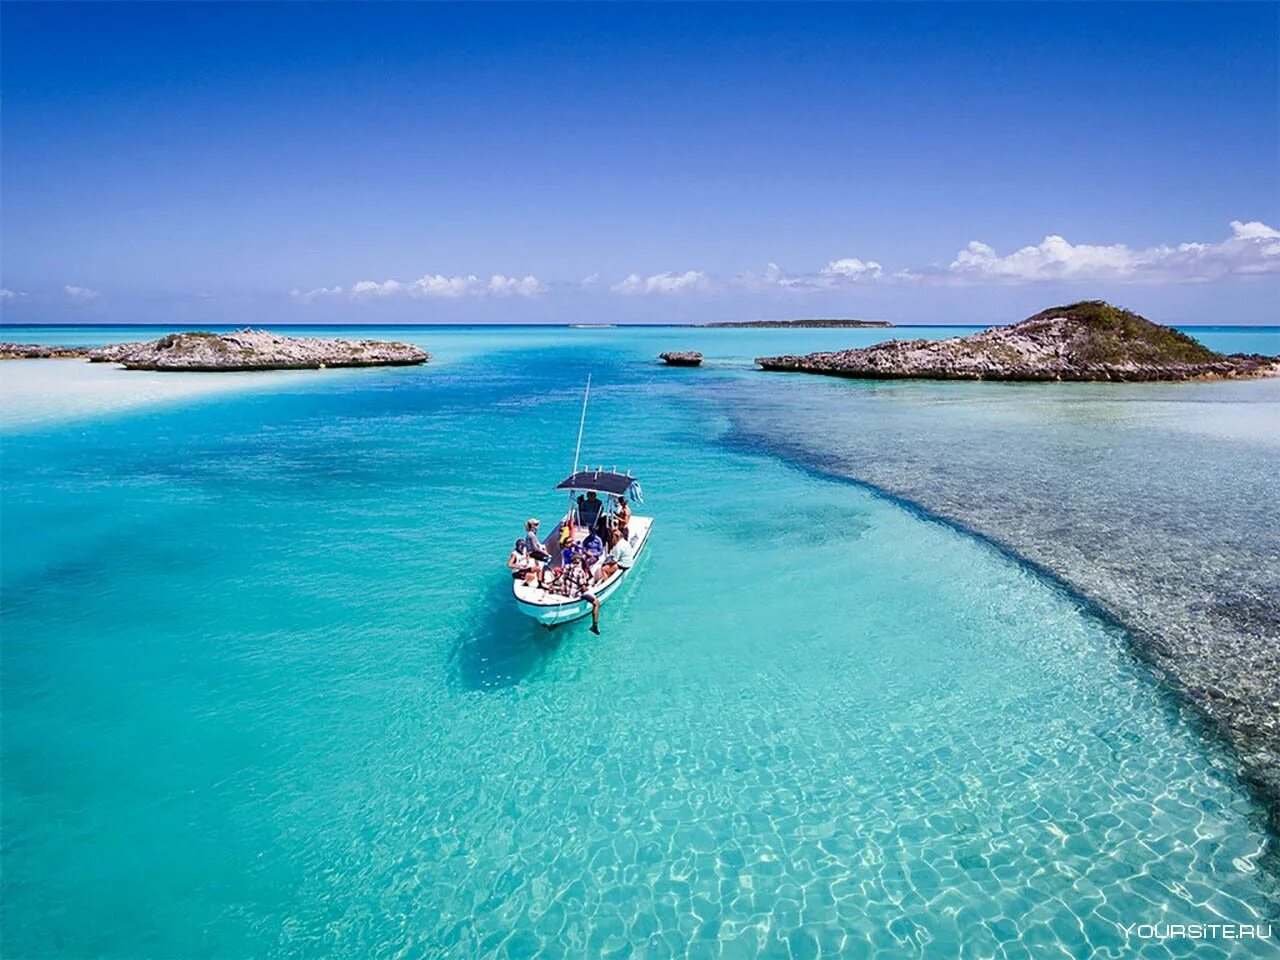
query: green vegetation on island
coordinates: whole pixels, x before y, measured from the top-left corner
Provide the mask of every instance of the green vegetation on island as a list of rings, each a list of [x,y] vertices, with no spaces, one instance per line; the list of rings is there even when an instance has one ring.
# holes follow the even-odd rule
[[[992,327],[969,336],[937,340],[890,340],[867,347],[838,351],[756,358],[765,370],[802,372],[854,378],[889,379],[959,379],[1037,381],[1157,381],[1265,376],[1280,373],[1280,358],[1238,354],[1226,355],[1214,352],[1181,331],[1152,322],[1131,311],[1096,300],[1050,308],[1010,326]]]

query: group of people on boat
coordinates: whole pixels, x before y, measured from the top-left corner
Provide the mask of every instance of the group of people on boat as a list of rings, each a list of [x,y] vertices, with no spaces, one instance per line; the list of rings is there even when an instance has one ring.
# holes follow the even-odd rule
[[[619,571],[629,569],[634,561],[634,550],[629,529],[631,510],[626,497],[615,497],[612,508],[607,511],[595,491],[577,497],[577,506],[562,523],[554,544],[560,552],[559,565],[555,564],[549,550],[550,538],[545,545],[539,535],[540,520],[531,517],[526,523],[524,536],[516,541],[507,563],[515,579],[572,600],[583,600],[592,604],[592,632],[599,634],[599,601],[594,591],[596,585],[607,580]],[[579,541],[579,531],[585,528],[587,532]]]

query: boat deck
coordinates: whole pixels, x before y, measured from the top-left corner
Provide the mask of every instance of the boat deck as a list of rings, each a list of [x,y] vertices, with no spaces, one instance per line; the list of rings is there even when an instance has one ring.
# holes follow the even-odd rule
[[[513,581],[513,591],[517,600],[525,604],[543,607],[555,607],[578,602],[576,598],[571,598],[549,591],[538,585],[529,585],[519,581]],[[633,562],[638,561],[646,542],[654,519],[633,514],[629,526],[635,557]],[[608,578],[595,584],[594,592],[602,602],[625,574],[626,570],[619,570]],[[560,524],[544,542],[553,559],[549,564],[553,567],[560,567],[560,551],[558,547],[553,548],[558,542],[561,525]],[[574,542],[579,544],[586,539],[587,533],[586,529],[578,531]],[[598,572],[600,565],[599,561],[592,568],[593,575]]]

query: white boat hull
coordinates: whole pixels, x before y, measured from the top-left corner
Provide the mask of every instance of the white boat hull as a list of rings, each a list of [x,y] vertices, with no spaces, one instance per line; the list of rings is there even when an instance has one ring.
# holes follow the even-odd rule
[[[549,592],[538,586],[531,586],[519,581],[513,581],[513,592],[519,611],[547,628],[576,620],[590,615],[592,607],[590,602],[578,599],[569,599]],[[652,525],[652,518],[633,516],[634,556],[632,568],[619,571],[606,580],[597,585],[593,592],[603,606],[633,570],[643,554]]]

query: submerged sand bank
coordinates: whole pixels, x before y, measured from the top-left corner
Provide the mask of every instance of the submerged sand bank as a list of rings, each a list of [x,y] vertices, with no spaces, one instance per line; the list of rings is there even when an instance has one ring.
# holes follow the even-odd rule
[[[1280,829],[1280,517],[1274,506],[1280,499],[1280,381],[1268,379],[1171,385],[1005,384],[825,381],[801,391],[772,380],[734,411],[743,442],[831,476],[847,477],[918,505],[930,514],[983,536],[1057,579],[1127,628],[1137,652],[1232,744],[1243,765],[1243,773],[1272,807],[1273,824]]]
[[[303,383],[326,374],[310,371],[243,373],[233,377],[212,377],[196,373],[159,373],[137,372],[126,374],[112,366],[68,359],[64,360],[10,360],[0,370],[0,429],[22,429],[201,396]]]

